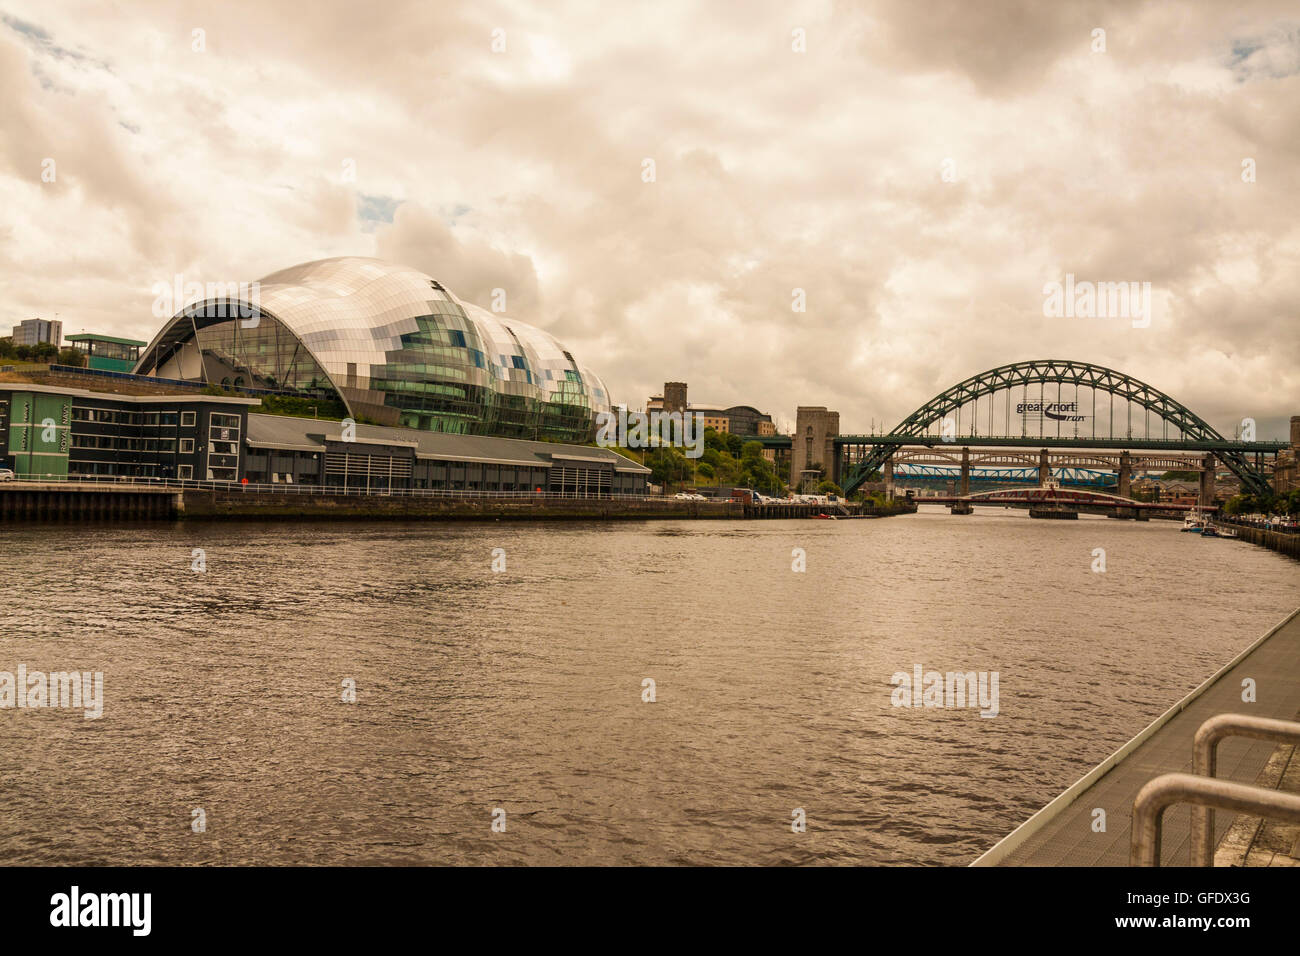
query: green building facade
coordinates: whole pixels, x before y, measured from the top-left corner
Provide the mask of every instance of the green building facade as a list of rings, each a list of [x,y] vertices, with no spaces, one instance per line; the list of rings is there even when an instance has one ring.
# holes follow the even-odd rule
[[[7,451],[14,463],[14,470],[18,478],[66,478],[68,474],[72,401],[70,396],[27,391],[15,391],[10,395],[7,407],[0,403],[0,414],[9,420],[0,424],[7,425]]]

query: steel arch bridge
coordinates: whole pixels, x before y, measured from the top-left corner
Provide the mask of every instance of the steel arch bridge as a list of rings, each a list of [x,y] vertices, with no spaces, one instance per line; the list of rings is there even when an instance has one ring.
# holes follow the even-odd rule
[[[1094,390],[1111,394],[1112,417],[1115,398],[1144,409],[1181,433],[1178,440],[1115,439],[1113,435],[1092,447],[1157,447],[1162,449],[1212,452],[1241,480],[1244,489],[1261,495],[1269,492],[1268,480],[1246,460],[1247,451],[1276,451],[1272,443],[1242,442],[1228,439],[1177,400],[1127,374],[1089,363],[1050,359],[1012,363],[979,373],[943,391],[908,416],[886,436],[840,436],[834,440],[842,452],[847,446],[860,445],[865,452],[850,464],[836,463],[846,495],[855,490],[902,445],[932,445],[956,438],[950,429],[946,435],[930,429],[980,398],[1006,391],[1010,400],[1010,390],[1031,385],[1076,385]],[[981,439],[979,445],[1027,445],[1087,447],[1093,443],[1083,438],[990,438]]]
[[[1020,467],[984,468],[969,471],[970,482],[987,482],[1035,484],[1039,481],[1038,467]],[[1063,485],[1078,485],[1090,487],[1097,487],[1117,484],[1113,472],[1070,467],[1051,468],[1052,477]],[[950,481],[959,479],[961,475],[960,467],[910,463],[896,467],[895,479],[900,482],[906,479],[940,481]]]

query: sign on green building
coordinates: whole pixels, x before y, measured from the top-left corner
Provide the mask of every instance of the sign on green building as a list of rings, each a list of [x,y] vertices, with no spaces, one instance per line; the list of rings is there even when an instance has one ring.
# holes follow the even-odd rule
[[[16,477],[35,479],[46,477],[66,478],[68,473],[71,415],[71,397],[28,392],[13,392],[10,412],[8,452],[14,457]]]

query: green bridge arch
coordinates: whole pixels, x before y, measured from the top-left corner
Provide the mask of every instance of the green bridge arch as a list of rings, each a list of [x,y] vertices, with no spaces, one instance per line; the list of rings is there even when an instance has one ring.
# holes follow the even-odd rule
[[[912,436],[920,438],[936,434],[926,430],[962,407],[986,395],[1032,384],[1071,384],[1105,392],[1156,414],[1164,421],[1180,430],[1188,444],[1213,443],[1220,445],[1233,443],[1184,405],[1166,394],[1127,374],[1098,365],[1076,361],[1047,359],[1018,362],[997,367],[970,377],[948,388],[914,411],[888,434],[894,438]],[[842,487],[847,495],[855,490],[880,468],[898,446],[897,442],[874,444],[864,438],[863,445],[871,444],[871,450],[843,475]],[[1269,492],[1268,480],[1251,466],[1241,450],[1217,447],[1212,452],[1242,481],[1244,490],[1259,494]],[[1133,448],[1141,447],[1141,440],[1134,440]],[[1043,438],[1043,445],[1052,445],[1051,439]]]

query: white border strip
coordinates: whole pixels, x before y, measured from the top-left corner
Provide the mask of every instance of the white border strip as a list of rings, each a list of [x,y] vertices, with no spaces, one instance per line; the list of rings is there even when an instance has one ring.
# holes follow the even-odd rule
[[[974,861],[969,866],[996,866],[1068,806],[1084,791],[1149,738],[1229,671],[1300,614],[1299,607],[1283,620],[1251,644],[1132,739]]]

